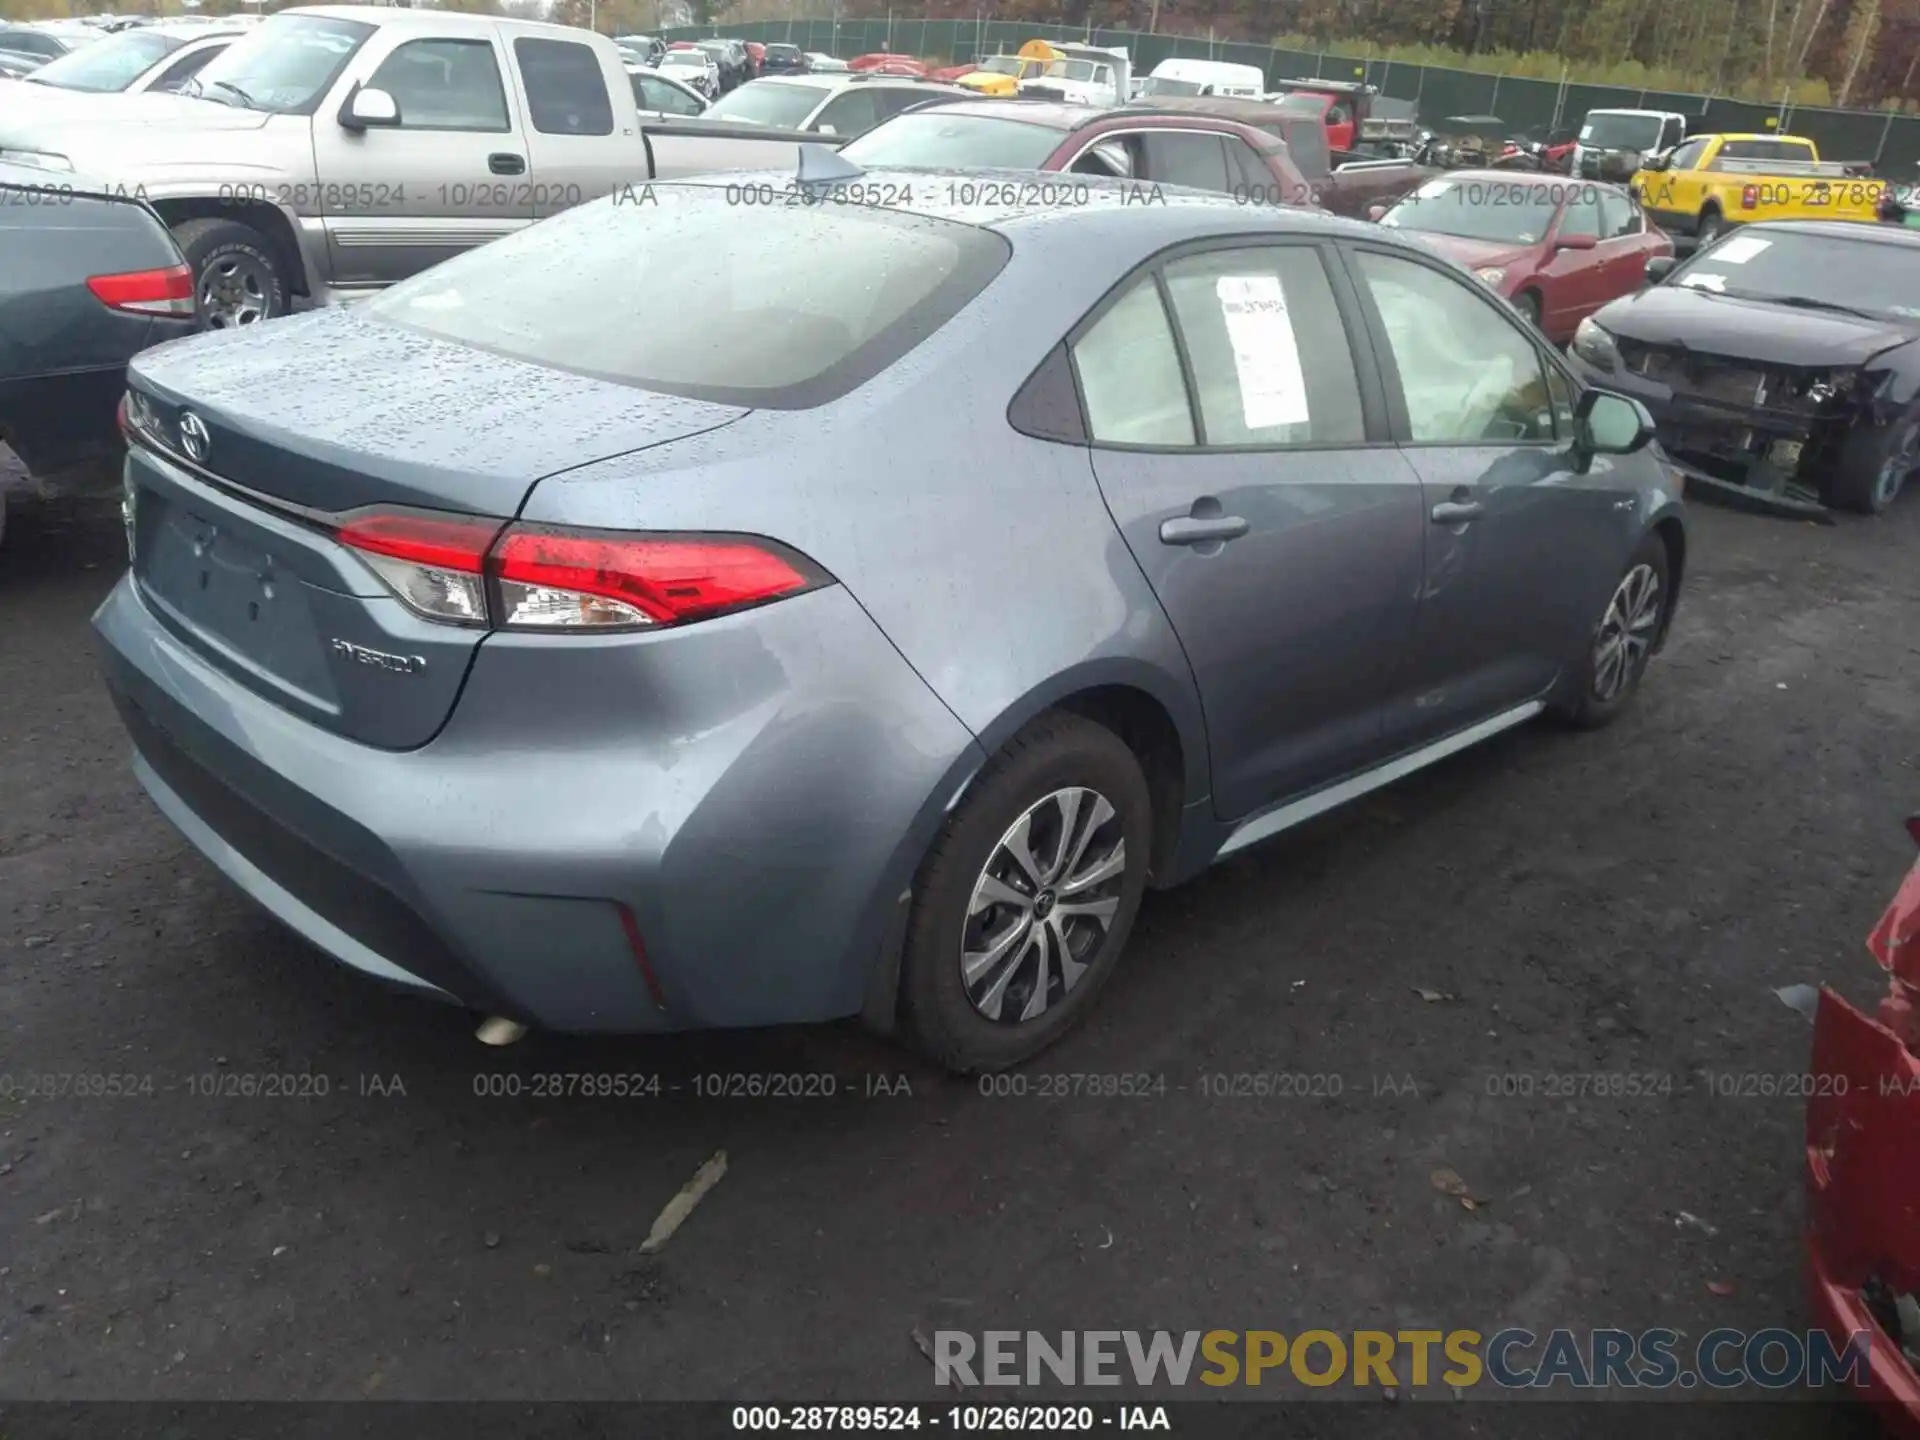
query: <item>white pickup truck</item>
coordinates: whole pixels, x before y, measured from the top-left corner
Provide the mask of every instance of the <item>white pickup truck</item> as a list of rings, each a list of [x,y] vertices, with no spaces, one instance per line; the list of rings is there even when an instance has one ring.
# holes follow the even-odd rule
[[[680,119],[651,124],[654,109],[613,40],[578,28],[431,9],[319,5],[281,11],[200,70],[183,95],[101,96],[82,113],[0,116],[0,159],[42,169],[51,187],[70,171],[147,199],[172,229],[195,274],[201,323],[218,329],[287,314],[299,299],[321,305],[352,299],[561,210],[652,179],[792,164],[799,142],[835,144],[830,138]]]

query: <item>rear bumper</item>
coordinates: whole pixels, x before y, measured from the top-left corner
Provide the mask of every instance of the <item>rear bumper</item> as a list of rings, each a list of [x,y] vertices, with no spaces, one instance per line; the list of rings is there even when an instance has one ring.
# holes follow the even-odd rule
[[[839,586],[702,625],[697,645],[669,634],[572,640],[562,654],[550,637],[492,636],[482,643],[454,714],[433,742],[408,753],[371,749],[308,725],[210,666],[151,615],[132,579],[124,577],[95,615],[106,678],[136,746],[136,773],[164,814],[234,883],[324,953],[382,981],[552,1029],[631,1032],[808,1022],[858,1013],[899,901],[955,787],[982,759],[972,739]],[[644,968],[629,937],[628,916],[644,945]]]

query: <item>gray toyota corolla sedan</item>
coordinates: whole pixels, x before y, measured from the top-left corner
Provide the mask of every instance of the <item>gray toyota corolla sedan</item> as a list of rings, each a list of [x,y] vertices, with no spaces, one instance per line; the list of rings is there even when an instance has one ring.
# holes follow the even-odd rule
[[[1627,705],[1670,624],[1686,551],[1679,496],[1636,403],[1583,387],[1506,305],[1419,242],[1320,214],[1063,176],[870,174],[822,200],[786,175],[729,175],[591,203],[427,272],[360,305],[165,345],[131,367],[127,509],[132,568],[96,616],[108,675],[152,799],[219,869],[317,947],[360,971],[518,1023],[572,1031],[651,1031],[864,1017],[959,1070],[1009,1066],[1051,1042],[1086,1011],[1117,965],[1143,893],[1540,713],[1603,724]]]

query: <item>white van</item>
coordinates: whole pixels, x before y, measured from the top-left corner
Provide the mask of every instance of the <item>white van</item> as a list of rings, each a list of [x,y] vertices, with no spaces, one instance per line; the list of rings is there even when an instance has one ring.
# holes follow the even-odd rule
[[[1257,66],[1207,60],[1170,58],[1160,62],[1142,83],[1138,93],[1142,99],[1157,96],[1220,96],[1260,100],[1265,95],[1265,76]]]

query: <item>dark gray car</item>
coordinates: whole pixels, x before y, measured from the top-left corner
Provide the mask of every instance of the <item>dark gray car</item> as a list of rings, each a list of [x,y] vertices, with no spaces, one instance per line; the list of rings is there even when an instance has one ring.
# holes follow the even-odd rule
[[[96,617],[108,677],[157,805],[226,875],[326,953],[367,973],[522,1023],[589,1032],[763,1025],[861,1014],[959,1070],[1018,1063],[1081,1016],[1114,970],[1145,889],[1177,884],[1222,857],[1547,710],[1590,726],[1618,715],[1668,628],[1685,560],[1681,507],[1635,403],[1579,387],[1553,352],[1480,284],[1415,241],[1319,214],[1072,176],[1074,204],[1043,197],[1027,173],[871,172],[831,195],[783,173],[734,174],[580,207],[349,308],[191,340],[134,366],[133,565]]]
[[[148,346],[192,332],[195,324],[191,275],[164,224],[144,203],[107,184],[0,163],[0,371],[0,444],[11,447],[41,491],[114,480],[120,443],[114,414],[124,392],[127,359]],[[0,533],[4,533],[7,492],[21,481],[14,469],[0,461]]]

